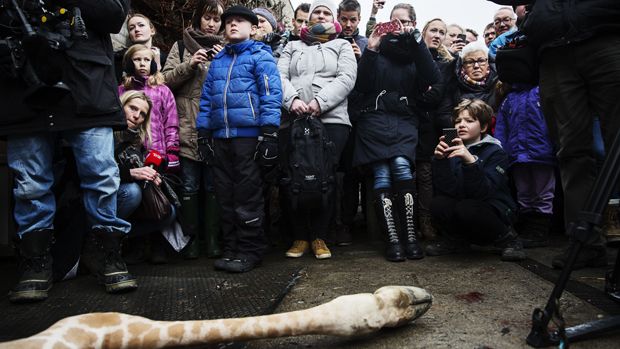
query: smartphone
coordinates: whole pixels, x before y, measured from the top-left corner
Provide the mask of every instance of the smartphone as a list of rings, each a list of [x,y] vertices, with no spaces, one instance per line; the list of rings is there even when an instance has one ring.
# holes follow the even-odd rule
[[[354,38],[350,36],[347,36],[343,38],[350,43],[354,43]]]
[[[468,43],[467,41],[466,34],[458,34],[457,37],[456,42],[462,42],[466,44]]]
[[[398,21],[394,21],[390,22],[380,23],[375,26],[375,33],[378,35],[385,33],[399,32],[401,29],[399,24]]]
[[[207,54],[209,60],[212,60],[217,53],[217,52],[214,48],[210,48],[212,49],[207,50],[206,54]]]
[[[449,146],[453,146],[454,144],[452,143],[455,138],[458,138],[458,133],[456,128],[443,128],[444,142]]]

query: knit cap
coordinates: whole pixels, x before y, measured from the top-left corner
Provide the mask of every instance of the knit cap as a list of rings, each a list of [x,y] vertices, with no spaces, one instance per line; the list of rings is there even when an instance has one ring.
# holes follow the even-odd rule
[[[263,17],[269,22],[272,27],[273,31],[277,31],[278,29],[277,21],[273,14],[268,10],[264,8],[256,8],[252,11],[257,15],[259,15]]]
[[[317,0],[312,2],[309,13],[310,13],[310,16],[316,8],[320,6],[322,6],[326,7],[331,11],[335,21],[335,19],[337,15],[337,7],[335,3],[331,0]]]

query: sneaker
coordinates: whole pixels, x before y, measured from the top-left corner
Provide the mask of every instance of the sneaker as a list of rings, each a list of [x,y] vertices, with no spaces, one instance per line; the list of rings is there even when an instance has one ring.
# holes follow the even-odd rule
[[[437,241],[426,246],[425,253],[429,256],[438,256],[457,253],[460,247],[456,240],[442,239]]]
[[[521,261],[526,259],[526,254],[523,248],[522,242],[515,238],[515,239],[506,242],[503,246],[501,253],[501,261]]]
[[[317,259],[328,259],[332,256],[330,251],[323,240],[321,239],[315,239],[312,243],[312,250],[314,254]]]
[[[607,266],[608,262],[607,261],[606,248],[602,246],[583,246],[573,266],[573,270],[580,269],[586,267],[600,267]],[[560,255],[556,255],[552,260],[552,266],[557,269],[563,269],[568,258],[570,247],[567,247]]]
[[[232,260],[226,264],[226,270],[231,273],[241,273],[248,272],[260,265],[260,260],[256,260],[243,258],[237,258]]]
[[[353,237],[351,233],[350,228],[348,225],[342,225],[338,226],[336,232],[336,245],[339,246],[348,246],[352,244]]]
[[[215,270],[228,270],[228,264],[234,259],[234,255],[232,255],[229,253],[224,253],[224,256],[220,258],[215,260],[213,265]]]
[[[309,243],[307,241],[301,240],[295,240],[293,243],[292,247],[285,253],[286,257],[294,258],[298,258],[302,256],[303,256],[304,253],[308,251],[309,247]]]

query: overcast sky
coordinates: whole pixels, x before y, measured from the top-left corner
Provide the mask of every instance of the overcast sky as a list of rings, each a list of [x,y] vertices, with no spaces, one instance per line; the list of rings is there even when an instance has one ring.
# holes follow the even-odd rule
[[[492,21],[494,13],[500,6],[485,0],[387,0],[384,9],[380,10],[377,16],[379,22],[389,21],[389,14],[393,6],[402,2],[412,4],[416,10],[418,27],[421,30],[426,22],[431,19],[438,17],[443,19],[447,24],[456,23],[466,28],[471,28],[481,34],[485,26]],[[372,0],[358,0],[362,6],[362,23],[360,27],[364,27],[370,15],[370,11],[372,6]],[[303,2],[311,3],[313,0],[292,0],[293,9]],[[360,28],[361,35],[365,30]],[[333,0],[338,4],[340,0]]]

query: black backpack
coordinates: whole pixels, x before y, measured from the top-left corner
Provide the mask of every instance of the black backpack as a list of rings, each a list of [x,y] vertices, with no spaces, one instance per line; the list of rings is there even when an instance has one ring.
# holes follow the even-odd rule
[[[297,210],[299,206],[310,207],[327,207],[329,198],[335,187],[335,172],[337,161],[333,142],[329,138],[326,129],[320,120],[311,116],[302,116],[293,121],[291,128],[289,147],[283,166],[284,174],[282,184],[291,203],[293,212]]]

